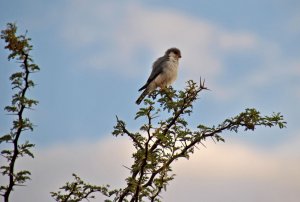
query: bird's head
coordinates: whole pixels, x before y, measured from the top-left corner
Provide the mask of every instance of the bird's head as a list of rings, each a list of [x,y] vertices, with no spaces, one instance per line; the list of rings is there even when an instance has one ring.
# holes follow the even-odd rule
[[[177,48],[171,48],[167,50],[165,54],[169,56],[169,55],[173,55],[174,56],[178,59],[181,58],[181,51]]]

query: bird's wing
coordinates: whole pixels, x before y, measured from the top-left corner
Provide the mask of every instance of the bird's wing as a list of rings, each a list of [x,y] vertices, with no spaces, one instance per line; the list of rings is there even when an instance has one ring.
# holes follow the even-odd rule
[[[162,72],[163,68],[162,69],[163,65],[163,64],[166,60],[166,58],[164,56],[159,58],[153,63],[152,70],[152,71],[145,85],[138,90],[140,91],[144,89],[147,88],[148,85]]]

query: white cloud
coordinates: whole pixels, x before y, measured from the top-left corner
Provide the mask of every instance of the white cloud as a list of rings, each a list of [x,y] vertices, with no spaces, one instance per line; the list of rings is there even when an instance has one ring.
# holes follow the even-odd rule
[[[257,48],[257,38],[252,34],[246,32],[236,33],[228,32],[230,33],[224,33],[219,37],[220,47],[225,49],[226,50],[232,50],[237,51],[250,49]]]
[[[185,15],[174,10],[165,10],[144,8],[143,6],[135,2],[124,5],[109,3],[94,2],[94,5],[88,7],[79,1],[74,1],[72,6],[68,7],[66,11],[67,16],[64,22],[63,31],[67,41],[75,46],[92,48],[95,44],[99,47],[98,50],[94,50],[84,63],[96,68],[110,68],[116,71],[129,74],[140,74],[140,72],[150,71],[150,66],[154,59],[162,55],[167,48],[175,46],[179,47],[182,51],[183,57],[181,63],[182,72],[186,78],[198,79],[200,75],[211,80],[216,80],[216,78],[223,70],[222,51],[236,49],[240,51],[247,50],[256,46],[257,42],[256,36],[246,32],[237,32],[226,30],[210,22],[197,18]],[[147,61],[138,62],[140,49],[147,49],[152,55],[147,57]],[[116,12],[107,12],[108,10]]]
[[[128,171],[122,166],[124,165],[129,166],[131,149],[127,142],[123,139],[110,137],[110,138],[95,142],[79,142],[71,144],[57,145],[50,148],[38,148],[34,151],[35,157],[33,160],[26,158],[18,162],[18,166],[21,169],[26,169],[32,172],[31,180],[26,187],[17,188],[15,192],[12,195],[12,201],[18,202],[41,201],[52,201],[50,194],[51,191],[56,191],[68,181],[73,181],[72,173],[76,173],[84,180],[92,184],[102,185],[109,184],[118,187],[123,187],[125,184],[124,180],[128,173]]]
[[[242,201],[246,202],[254,201],[261,202],[266,201],[279,202],[284,201],[297,202],[300,196],[300,176],[299,171],[300,167],[299,158],[295,153],[299,153],[299,138],[274,149],[265,151],[233,141],[218,144],[208,143],[206,149],[202,147],[192,156],[190,160],[182,159],[176,162],[173,170],[177,175],[168,188],[166,193],[162,194],[164,201],[172,201],[176,202],[185,201]],[[67,181],[72,180],[71,175],[74,171],[85,180],[93,184],[112,184],[114,188],[124,187],[125,183],[124,181],[129,171],[123,167],[123,165],[130,166],[132,147],[124,137],[116,138],[111,137],[98,142],[90,143],[86,142],[69,145],[54,146],[47,149],[37,149],[35,160],[22,160],[20,167],[25,167],[32,171],[32,180],[27,187],[17,188],[13,195],[13,201],[17,202],[30,201],[52,201],[49,194],[50,191],[55,191]],[[97,195],[98,200],[102,197]]]
[[[225,144],[209,145],[207,149],[202,149],[196,153],[190,161],[181,161],[174,167],[178,174],[178,178],[174,185],[171,185],[165,197],[166,201],[181,201],[185,200],[190,201],[196,201],[201,199],[203,201],[241,201],[245,202],[255,201],[259,202],[268,201],[297,201],[300,195],[299,189],[300,185],[300,175],[298,171],[300,167],[300,163],[294,155],[288,155],[284,149],[280,149],[275,151],[261,151],[255,148],[244,145],[227,143]],[[298,150],[298,145],[294,149]],[[177,191],[182,189],[182,193]],[[287,158],[289,156],[292,158]]]
[[[200,18],[190,16],[175,10],[148,8],[137,2],[132,2],[125,4],[95,1],[90,4],[86,4],[81,1],[72,1],[71,5],[65,8],[66,17],[62,20],[63,36],[71,47],[79,50],[83,55],[78,63],[79,67],[107,70],[129,77],[139,77],[143,82],[147,77],[154,59],[162,55],[167,48],[174,46],[180,47],[183,57],[180,63],[180,75],[175,85],[182,89],[188,79],[198,80],[200,76],[206,79],[209,88],[214,90],[213,98],[220,100],[235,100],[241,97],[257,97],[255,91],[265,85],[271,85],[278,78],[284,83],[288,82],[292,72],[290,59],[285,57],[279,45],[275,42],[260,38],[257,34],[243,30],[231,30]],[[251,58],[243,64],[249,68],[242,75],[239,66],[232,66],[241,53]],[[234,81],[228,87],[223,81],[227,79]],[[235,55],[235,59],[228,59],[231,55]],[[300,63],[295,61],[292,63]]]

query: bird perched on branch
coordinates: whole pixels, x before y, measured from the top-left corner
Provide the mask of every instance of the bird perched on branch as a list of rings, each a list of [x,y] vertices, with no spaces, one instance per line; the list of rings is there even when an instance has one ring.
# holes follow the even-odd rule
[[[139,105],[144,98],[158,87],[162,89],[169,86],[171,84],[176,80],[177,76],[177,71],[179,62],[179,58],[181,58],[181,53],[179,49],[177,48],[169,48],[165,53],[165,55],[159,58],[153,63],[152,67],[152,71],[145,85],[140,88],[139,91],[140,91],[144,90],[137,100],[136,99],[136,104],[138,104]]]

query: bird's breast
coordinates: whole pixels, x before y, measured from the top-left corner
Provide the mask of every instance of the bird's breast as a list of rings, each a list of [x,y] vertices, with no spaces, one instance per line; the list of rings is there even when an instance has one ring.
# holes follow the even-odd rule
[[[162,88],[166,87],[170,85],[176,80],[177,76],[178,62],[171,61],[167,61],[164,66],[163,69],[162,73],[158,76],[156,80],[157,86],[161,87]]]
[[[167,66],[166,71],[166,78],[167,76],[166,81],[167,79],[168,83],[167,85],[169,85],[173,83],[176,79],[177,78],[178,62],[177,63],[175,62],[171,62],[171,60]]]

